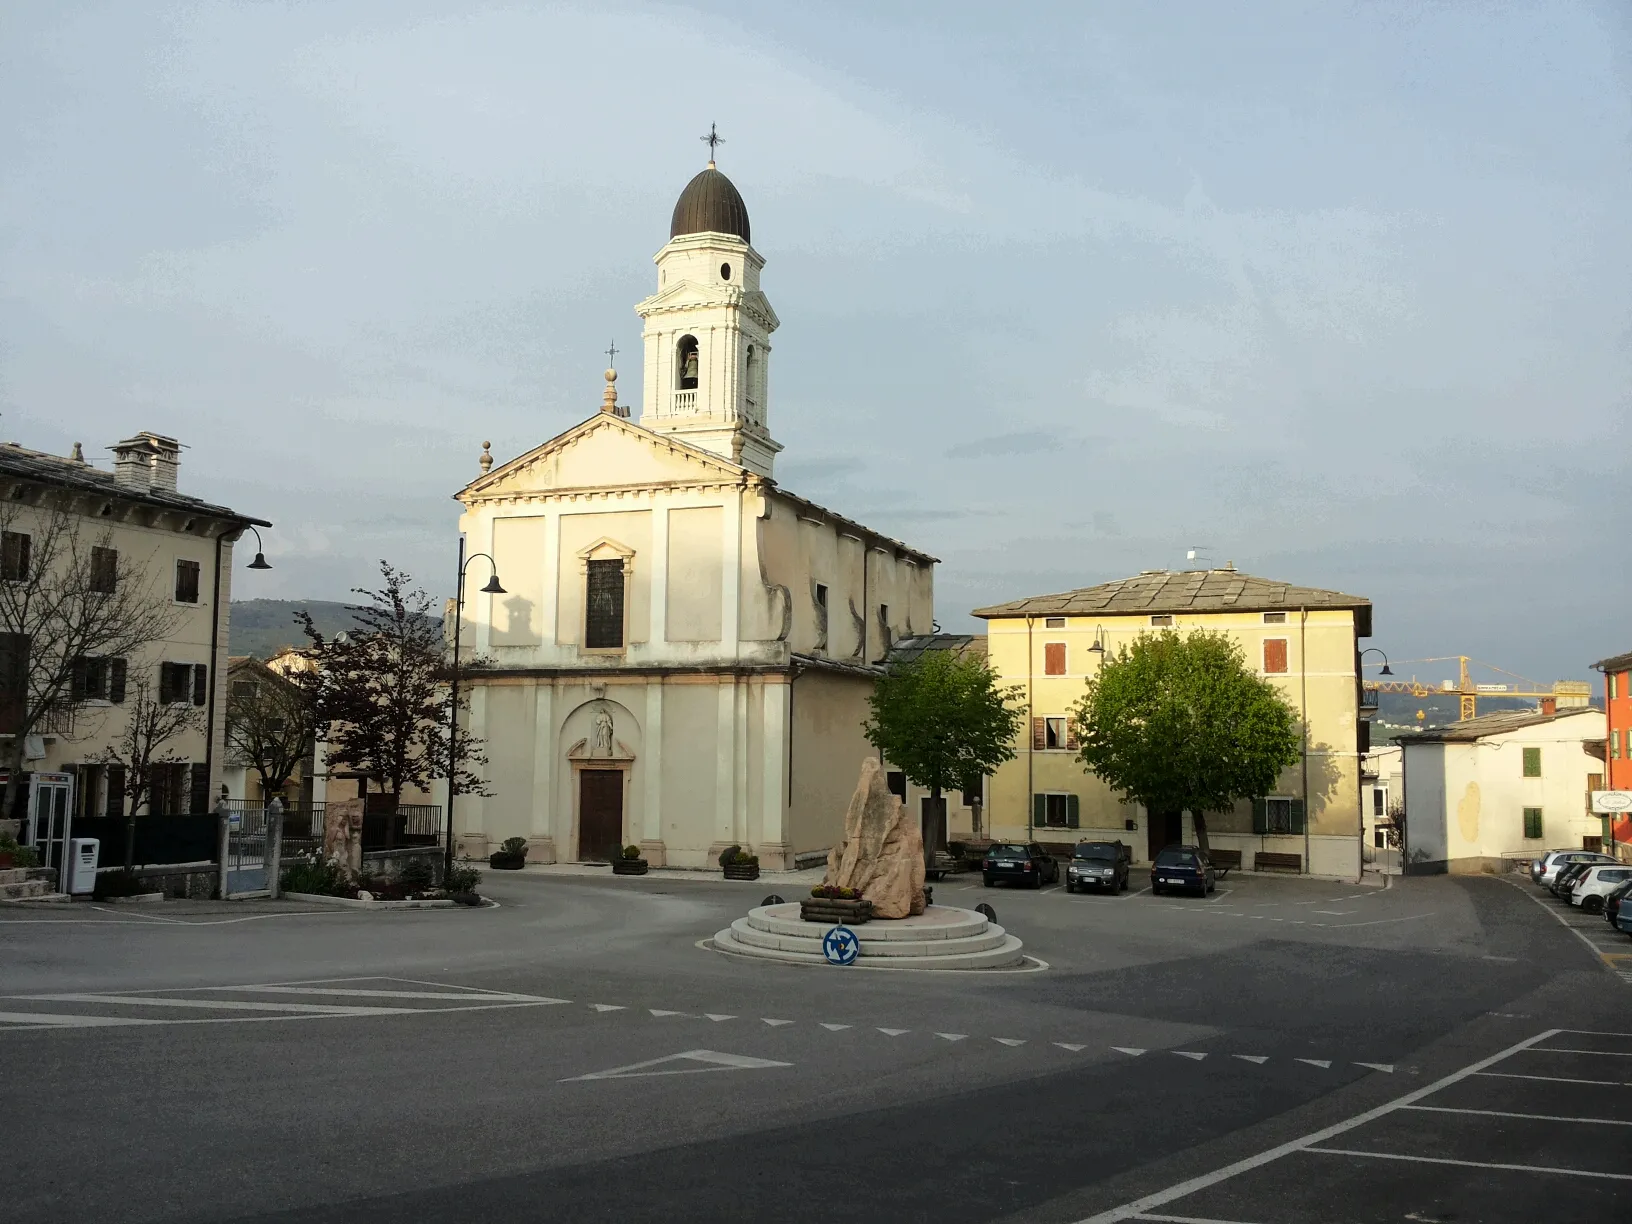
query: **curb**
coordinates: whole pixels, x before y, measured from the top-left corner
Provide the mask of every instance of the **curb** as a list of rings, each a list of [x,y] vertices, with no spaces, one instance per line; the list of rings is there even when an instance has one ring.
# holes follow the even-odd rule
[[[344,907],[371,910],[396,910],[442,908],[453,908],[458,904],[450,899],[409,900],[383,901],[327,896],[294,892],[283,892],[282,897],[289,900],[312,903],[331,904]]]

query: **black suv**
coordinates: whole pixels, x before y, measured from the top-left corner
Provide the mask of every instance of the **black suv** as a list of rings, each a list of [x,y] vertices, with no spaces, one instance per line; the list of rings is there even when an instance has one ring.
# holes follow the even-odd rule
[[[1085,842],[1075,845],[1067,871],[1066,886],[1068,892],[1074,893],[1080,889],[1107,890],[1119,893],[1128,887],[1131,864],[1131,848],[1121,841],[1109,842]]]
[[[1038,843],[995,843],[987,849],[983,865],[983,883],[987,888],[1002,880],[1025,884],[1033,888],[1039,888],[1045,883],[1058,883],[1060,872],[1058,862],[1044,851]]]

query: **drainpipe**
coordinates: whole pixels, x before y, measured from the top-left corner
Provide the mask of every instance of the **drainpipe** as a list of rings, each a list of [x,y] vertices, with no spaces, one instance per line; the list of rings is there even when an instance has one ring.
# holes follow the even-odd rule
[[[228,528],[216,535],[212,595],[212,623],[209,659],[209,684],[207,692],[205,767],[210,786],[214,787],[214,741],[219,643],[222,617],[220,597],[222,564],[222,544],[226,536],[243,530],[242,524]],[[213,806],[213,795],[207,795],[207,805]]]
[[[1300,608],[1300,709],[1302,724],[1302,799],[1304,806],[1304,874],[1311,874],[1309,825],[1310,821],[1308,764],[1309,748],[1309,732],[1307,718],[1307,669],[1306,636],[1307,608]]]
[[[1028,614],[1026,619],[1027,631],[1027,718],[1024,732],[1027,749],[1027,786],[1023,804],[1023,816],[1026,835],[1023,840],[1029,842],[1032,825],[1034,806],[1034,719],[1033,674],[1034,670],[1033,649],[1033,635],[1034,617]]]

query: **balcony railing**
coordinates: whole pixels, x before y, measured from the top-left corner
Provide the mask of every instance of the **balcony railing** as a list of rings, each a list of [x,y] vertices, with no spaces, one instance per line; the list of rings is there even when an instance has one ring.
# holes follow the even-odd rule
[[[696,411],[697,395],[697,389],[674,390],[672,401],[672,411],[674,415],[688,414]]]
[[[1361,712],[1374,712],[1378,710],[1380,694],[1378,688],[1362,687],[1360,691],[1359,708]]]

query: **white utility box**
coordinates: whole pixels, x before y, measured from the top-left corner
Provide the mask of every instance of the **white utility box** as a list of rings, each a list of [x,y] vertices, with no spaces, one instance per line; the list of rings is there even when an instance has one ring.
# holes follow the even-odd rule
[[[99,852],[99,840],[90,838],[73,838],[70,842],[70,851],[65,865],[67,878],[64,890],[72,895],[88,895],[94,892],[96,881]]]

